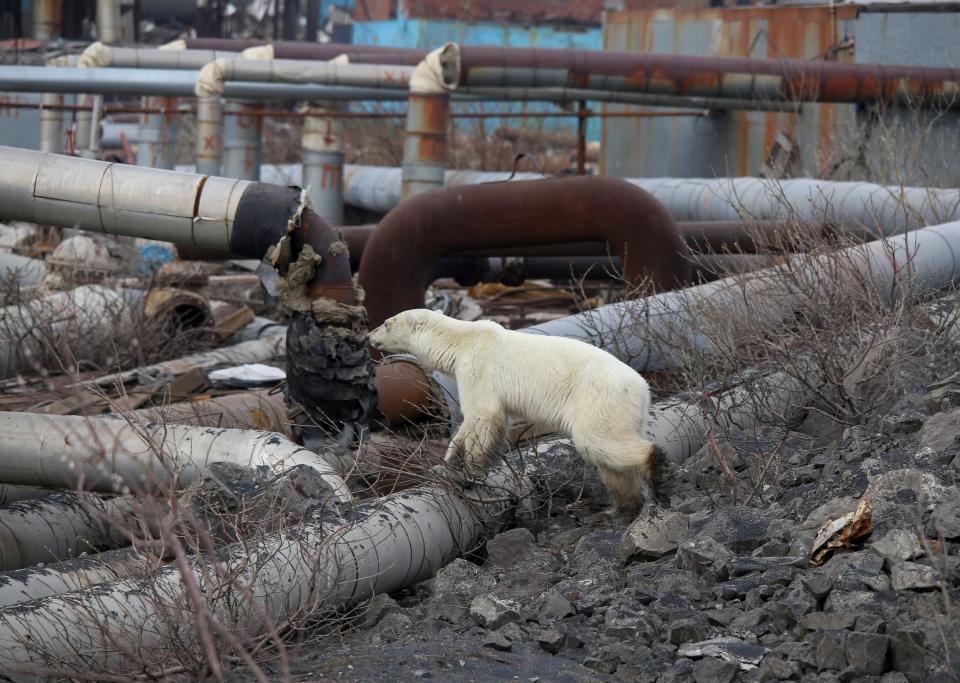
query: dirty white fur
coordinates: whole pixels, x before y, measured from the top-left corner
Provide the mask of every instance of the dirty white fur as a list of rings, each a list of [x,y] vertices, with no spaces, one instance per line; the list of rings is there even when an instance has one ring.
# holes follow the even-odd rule
[[[650,497],[658,451],[645,437],[650,399],[649,385],[638,373],[605,351],[576,340],[510,331],[491,321],[464,322],[422,308],[399,313],[371,332],[370,343],[388,353],[412,353],[427,367],[456,377],[464,420],[448,447],[446,461],[456,464],[465,459],[468,467],[486,469],[501,450],[509,419],[523,419],[534,423],[543,431],[560,432],[570,437],[582,458],[598,467],[602,479],[613,495],[617,510],[633,513]]]

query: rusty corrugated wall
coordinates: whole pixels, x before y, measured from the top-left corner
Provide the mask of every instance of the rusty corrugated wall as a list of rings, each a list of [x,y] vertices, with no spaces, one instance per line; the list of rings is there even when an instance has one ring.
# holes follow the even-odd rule
[[[602,133],[603,147],[601,172],[619,176],[674,176],[697,177],[756,175],[779,139],[792,141],[796,156],[793,166],[794,171],[810,175],[823,175],[824,168],[831,165],[836,132],[855,123],[854,105],[804,105],[799,113],[731,112],[706,118],[604,119]],[[854,6],[774,7],[755,6],[728,8],[639,10],[607,13],[603,35],[604,49],[706,56],[818,59],[852,62],[853,57],[849,42],[858,11]],[[609,111],[622,111],[628,108],[621,105],[607,105]]]

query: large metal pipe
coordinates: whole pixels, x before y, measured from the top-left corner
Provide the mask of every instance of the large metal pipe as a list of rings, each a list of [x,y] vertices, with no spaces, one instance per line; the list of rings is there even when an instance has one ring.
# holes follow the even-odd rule
[[[419,487],[356,506],[346,518],[332,512],[308,518],[291,533],[265,535],[222,555],[223,559],[187,560],[186,567],[167,566],[145,581],[129,580],[100,584],[95,590],[70,593],[0,610],[0,667],[12,681],[33,680],[45,661],[56,661],[58,671],[71,671],[77,666],[90,673],[92,661],[112,672],[129,663],[128,647],[152,653],[169,646],[171,629],[176,631],[178,642],[189,648],[198,634],[193,621],[177,614],[171,622],[170,605],[189,605],[182,570],[204,598],[204,606],[218,622],[248,638],[268,633],[273,624],[287,624],[293,615],[308,615],[350,608],[378,593],[389,593],[435,575],[437,570],[499,529],[522,495],[520,488],[525,483],[497,472],[488,479],[488,487],[476,489],[472,501],[444,487]],[[94,615],[109,615],[112,647],[103,648],[103,626]]]
[[[32,7],[32,36],[36,40],[44,42],[54,40],[62,35],[63,0],[33,0]]]
[[[261,160],[262,118],[259,114],[263,108],[261,104],[249,101],[227,100],[223,102],[222,122],[223,142],[223,176],[248,180],[259,180]]]
[[[197,93],[209,95],[223,92],[224,83],[234,81],[269,83],[301,83],[405,90],[414,69],[410,67],[375,64],[358,64],[334,62],[315,62],[272,59],[218,59],[205,65],[197,75]]]
[[[505,87],[518,86],[551,87],[572,87],[612,91],[638,91],[658,94],[817,102],[883,102],[890,101],[955,106],[960,96],[960,70],[917,66],[895,66],[871,64],[844,64],[835,62],[735,57],[704,57],[668,54],[536,48],[500,48],[463,46],[445,49],[441,56],[444,67],[444,85],[451,90],[459,86]]]
[[[791,277],[828,286],[836,269],[830,266],[839,258],[852,267],[857,275],[873,283],[879,293],[886,298],[901,296],[904,291],[923,294],[948,286],[960,276],[960,221],[916,230],[900,235],[848,248],[842,256],[791,257],[786,266],[766,269],[745,276],[738,275],[688,289],[657,294],[642,299],[610,305],[528,328],[529,333],[576,338],[609,350],[640,372],[677,367],[683,352],[678,348],[687,345],[709,354],[714,344],[693,318],[698,307],[709,306],[712,311],[723,311],[731,330],[763,318],[773,328],[793,313],[799,303],[796,293],[787,293],[776,284],[784,276],[782,268],[787,267],[796,271]]]
[[[404,144],[401,196],[405,199],[443,187],[447,152],[446,147],[449,116],[449,95],[443,85],[442,66],[440,62],[441,52],[448,48],[441,48],[428,54],[418,65],[410,76],[408,106]]]
[[[647,193],[637,192],[627,183],[608,177],[564,177],[515,185],[499,183],[448,188],[406,201],[386,216],[368,242],[360,263],[359,280],[366,292],[366,308],[372,326],[403,310],[422,307],[424,290],[433,263],[438,257],[463,249],[501,248],[544,243],[606,241],[626,265],[625,279],[635,284],[647,279],[656,289],[667,289],[689,281],[690,265],[685,256],[685,248],[672,217]],[[624,216],[636,217],[640,224],[626,223]]]
[[[343,154],[341,141],[340,120],[327,115],[328,109],[320,107],[311,107],[307,109],[308,116],[304,119],[302,136],[303,184],[309,194],[316,212],[325,220],[335,226],[343,223],[344,210],[343,191]]]
[[[97,38],[104,43],[112,43],[119,42],[123,39],[123,35],[121,17],[121,0],[97,0],[96,13]]]
[[[321,456],[294,443],[277,433],[248,430],[141,423],[126,420],[0,412],[0,462],[4,463],[0,475],[7,483],[47,487],[74,488],[111,493],[127,491],[165,491],[169,487],[183,488],[196,479],[208,464],[221,461],[252,468],[264,466],[277,473],[299,464],[305,464],[319,471],[339,500],[351,501],[350,489],[336,472],[336,467]]]

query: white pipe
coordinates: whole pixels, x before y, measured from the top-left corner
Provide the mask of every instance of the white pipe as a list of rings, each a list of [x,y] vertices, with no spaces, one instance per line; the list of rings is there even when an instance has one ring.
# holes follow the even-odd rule
[[[175,164],[176,134],[178,119],[176,108],[177,98],[148,96],[141,99],[142,105],[145,109],[159,109],[159,112],[144,112],[141,116],[137,140],[137,165],[163,169],[173,169]]]
[[[330,110],[322,107],[312,107],[305,110],[308,114],[304,120],[302,137],[303,165],[302,183],[307,190],[312,201],[314,210],[319,216],[332,225],[342,225],[344,220],[343,181],[343,157],[340,120],[326,115]]]
[[[247,180],[259,180],[261,161],[262,118],[259,114],[262,110],[262,105],[249,101],[227,100],[223,102],[222,119],[222,152],[223,176]]]
[[[121,0],[97,0],[96,24],[97,28],[97,36],[99,40],[104,43],[112,43],[119,42],[123,39],[123,35],[121,17]]]
[[[264,466],[277,473],[296,465],[305,464],[316,469],[330,486],[339,501],[351,500],[349,488],[327,460],[276,433],[245,430],[129,422],[125,420],[0,412],[0,478],[8,483],[35,486],[74,488],[82,484],[85,489],[108,492],[124,492],[128,490],[164,490],[169,486],[184,487],[197,478],[205,467],[214,462],[232,462],[251,469]]]
[[[35,40],[47,42],[60,37],[62,32],[62,22],[63,0],[33,0],[32,7],[32,35]]]
[[[388,593],[433,576],[437,570],[467,549],[474,547],[512,509],[520,491],[518,482],[499,473],[490,477],[488,489],[478,488],[473,495],[490,498],[485,504],[470,503],[457,493],[439,488],[413,489],[357,506],[348,519],[314,518],[299,525],[294,533],[257,538],[231,554],[216,568],[211,557],[200,563],[189,562],[190,572],[213,615],[234,632],[250,637],[265,633],[269,623],[282,624],[295,614],[318,614],[327,609],[347,609],[379,593]],[[150,651],[169,646],[170,627],[177,630],[178,639],[194,644],[196,636],[192,620],[170,623],[169,605],[182,605],[187,598],[181,575],[175,567],[168,567],[149,579],[149,588],[135,579],[99,585],[96,591],[81,591],[0,610],[0,667],[13,681],[30,680],[45,654],[61,667],[80,666],[89,673],[91,653],[97,653],[96,663],[111,671],[128,663],[128,648]],[[109,615],[111,647],[104,648],[101,626],[94,615]]]

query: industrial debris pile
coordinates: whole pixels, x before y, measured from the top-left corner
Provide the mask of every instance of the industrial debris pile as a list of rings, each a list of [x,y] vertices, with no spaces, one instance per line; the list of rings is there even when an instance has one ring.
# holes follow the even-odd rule
[[[799,178],[630,178],[448,169],[447,133],[458,101],[598,102],[776,113],[823,102],[950,109],[960,86],[960,72],[950,69],[592,51],[484,48],[450,43],[428,50],[336,44],[188,39],[157,47],[123,47],[106,38],[42,66],[0,67],[2,89],[42,93],[41,149],[0,148],[0,679],[191,680],[249,675],[261,680],[426,678],[659,681],[941,681],[960,674],[960,447],[960,337],[955,290],[960,272],[960,190]],[[655,393],[647,435],[668,457],[667,495],[630,520],[609,514],[607,492],[566,436],[515,423],[497,463],[481,478],[467,476],[441,459],[462,418],[457,378],[430,371],[411,356],[383,356],[368,347],[368,332],[397,313],[425,306],[463,320],[489,319],[533,335],[565,336],[603,348],[649,379]],[[402,168],[348,164],[341,133],[348,101],[406,101]],[[302,124],[301,163],[289,168],[261,165],[263,101],[294,102]],[[112,96],[141,98],[135,157],[124,134],[120,162],[104,155],[105,116]],[[177,163],[180,108],[188,102],[197,124],[190,168]]]

